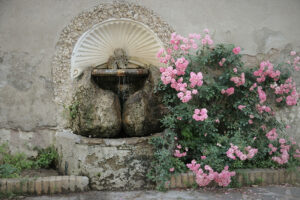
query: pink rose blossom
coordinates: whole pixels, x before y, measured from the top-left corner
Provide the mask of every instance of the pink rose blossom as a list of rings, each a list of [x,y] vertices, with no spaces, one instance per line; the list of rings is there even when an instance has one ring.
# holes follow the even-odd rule
[[[240,110],[244,109],[246,106],[242,105],[239,105],[238,108]]]
[[[193,88],[196,86],[202,86],[203,82],[203,77],[201,72],[198,72],[197,74],[193,72],[191,72],[190,75],[190,80],[189,78],[190,83],[190,87]]]
[[[276,128],[274,128],[266,134],[266,135],[269,140],[273,140],[272,141],[277,139],[278,135],[276,132]]]
[[[181,154],[180,150],[175,150],[174,155],[176,157],[180,158],[181,157],[185,157],[186,156],[186,152],[182,152]]]
[[[193,119],[197,121],[203,121],[208,118],[207,111],[207,109],[203,108],[201,110],[197,109],[194,110]]]
[[[226,153],[228,157],[234,160],[236,159],[236,155],[240,160],[244,160],[253,158],[254,156],[258,151],[258,149],[253,148],[250,146],[246,147],[245,150],[246,152],[247,150],[248,154],[245,154],[241,151],[239,149],[236,145],[230,144],[231,146]]]
[[[225,90],[224,89],[220,92],[223,94],[225,94],[225,93],[229,96],[233,94],[234,94],[234,88],[232,87],[230,88],[229,88]]]
[[[230,80],[234,82],[236,85],[238,87],[244,84],[245,82],[245,74],[243,73],[242,72],[241,77],[232,77]]]
[[[272,150],[268,153],[271,155],[278,150],[277,149],[276,147],[275,147],[271,144],[268,145],[268,147]]]
[[[282,138],[280,138],[279,141],[280,144],[285,144],[286,142],[286,140]]]
[[[222,58],[220,62],[219,60],[219,66],[221,66],[222,67],[226,60],[226,58]]]
[[[257,87],[257,83],[254,83],[250,88],[249,90],[252,91]]]
[[[170,172],[174,172],[175,169],[174,168],[170,168],[169,170]]]
[[[266,101],[266,93],[263,91],[261,86],[260,85],[257,89],[259,96],[260,102],[261,104]]]
[[[235,54],[239,54],[241,50],[242,49],[238,46],[239,47],[236,47],[231,51]]]
[[[276,102],[278,102],[278,103],[282,101],[283,99],[281,96],[280,98],[276,98]]]
[[[296,54],[296,52],[295,51],[291,51],[290,54],[291,56],[295,56]]]
[[[257,80],[258,83],[264,82],[266,79],[266,77],[270,77],[271,78],[275,81],[279,80],[280,72],[279,70],[274,71],[274,67],[273,64],[268,61],[264,61],[260,63],[260,67],[259,70],[253,72],[253,75],[258,77]]]

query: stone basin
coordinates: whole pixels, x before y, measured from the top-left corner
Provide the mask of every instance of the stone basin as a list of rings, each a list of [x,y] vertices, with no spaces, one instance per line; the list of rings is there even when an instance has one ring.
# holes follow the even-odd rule
[[[149,73],[148,69],[96,69],[92,70],[92,76],[103,77],[109,76],[112,77],[122,77],[126,76],[133,77],[147,77]]]
[[[56,133],[56,144],[57,150],[61,156],[59,164],[59,172],[65,175],[84,175],[89,177],[90,181],[90,187],[95,190],[123,190],[146,189],[153,188],[153,184],[148,180],[146,176],[153,158],[153,147],[148,142],[154,137],[160,137],[165,133],[156,133],[150,136],[142,137],[123,138],[115,139],[108,138],[104,139],[96,138],[88,138],[73,134],[71,130],[61,130]]]
[[[147,78],[149,74],[149,70],[147,69],[93,69],[91,73],[92,78],[97,84],[100,88],[113,91],[114,93],[118,95],[121,102],[122,105],[130,95],[139,90],[144,86],[145,81]]]

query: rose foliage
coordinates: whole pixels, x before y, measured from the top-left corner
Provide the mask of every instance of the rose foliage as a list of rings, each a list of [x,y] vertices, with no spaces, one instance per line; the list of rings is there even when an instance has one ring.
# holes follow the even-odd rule
[[[241,60],[241,48],[226,44],[214,44],[208,30],[205,30],[203,35],[197,34],[190,34],[187,38],[173,33],[171,37],[169,48],[160,50],[157,55],[160,60],[166,67],[160,68],[161,80],[157,90],[163,97],[163,101],[169,112],[162,120],[163,126],[169,130],[162,138],[154,138],[151,142],[155,148],[154,160],[148,177],[157,182],[161,190],[171,174],[192,170],[196,175],[196,181],[199,186],[206,186],[213,180],[220,186],[228,186],[235,174],[234,170],[242,168],[273,168],[299,166],[300,148],[293,139],[286,136],[284,132],[288,126],[275,118],[276,111],[285,106],[290,107],[296,105],[299,97],[294,80],[290,75],[292,70],[298,71],[300,67],[300,57],[293,50],[287,62],[280,65],[275,65],[269,61],[262,61],[259,66],[254,66],[250,68],[246,68]]]

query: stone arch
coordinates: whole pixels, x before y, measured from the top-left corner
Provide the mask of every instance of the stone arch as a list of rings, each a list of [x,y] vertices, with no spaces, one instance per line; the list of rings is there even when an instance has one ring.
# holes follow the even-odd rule
[[[75,93],[74,84],[70,76],[71,70],[71,56],[76,43],[81,36],[95,25],[110,19],[119,19],[124,18],[136,21],[145,25],[151,29],[157,36],[165,47],[167,44],[171,34],[174,30],[165,22],[152,11],[142,6],[131,3],[123,2],[114,2],[112,3],[107,3],[101,4],[79,14],[71,20],[70,24],[65,27],[61,33],[58,41],[56,45],[56,49],[52,64],[52,70],[55,102],[60,105],[59,107],[58,123],[60,127],[65,125],[66,121],[62,114],[65,106],[70,105],[74,94]]]

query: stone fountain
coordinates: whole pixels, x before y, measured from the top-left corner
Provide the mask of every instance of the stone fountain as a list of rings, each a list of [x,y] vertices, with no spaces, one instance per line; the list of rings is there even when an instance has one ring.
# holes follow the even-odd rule
[[[74,97],[73,102],[75,115],[70,120],[71,126],[75,133],[81,135],[91,137],[118,138],[123,137],[144,136],[161,131],[159,120],[161,115],[161,110],[158,103],[158,99],[153,92],[153,73],[157,73],[157,67],[152,66],[147,69],[139,65],[138,62],[131,62],[123,49],[116,49],[113,54],[106,63],[91,69],[84,73],[82,77],[78,80],[78,91]]]
[[[137,21],[121,18],[123,19],[110,19],[90,27],[78,39],[73,48],[70,70],[72,83],[66,86],[62,85],[56,90],[63,100],[67,122],[63,129],[56,133],[56,146],[60,155],[59,169],[62,174],[85,175],[90,178],[90,186],[94,189],[100,190],[107,189],[111,190],[130,189],[139,189],[152,187],[146,177],[153,154],[149,140],[153,137],[161,134],[162,128],[159,120],[166,110],[154,90],[158,83],[160,77],[159,66],[156,56],[157,51],[163,47],[163,43],[147,25]],[[61,79],[57,83],[65,82]]]

